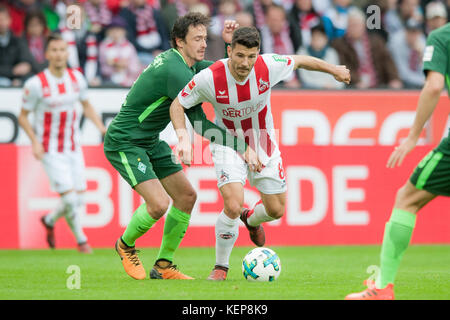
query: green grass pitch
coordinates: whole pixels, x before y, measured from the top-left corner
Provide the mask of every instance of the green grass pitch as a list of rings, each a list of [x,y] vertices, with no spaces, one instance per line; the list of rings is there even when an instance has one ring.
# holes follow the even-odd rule
[[[110,299],[187,300],[245,300],[341,300],[349,293],[363,290],[362,281],[370,275],[365,270],[371,265],[378,265],[380,246],[317,246],[313,247],[271,247],[280,256],[282,267],[281,276],[274,283],[254,283],[246,281],[242,276],[241,269],[242,258],[251,248],[239,246],[232,251],[231,268],[227,280],[223,282],[212,282],[205,280],[214,264],[214,248],[180,248],[176,254],[176,262],[182,271],[197,279],[192,281],[172,280],[135,280],[127,276],[114,249],[95,249],[93,255],[83,255],[74,250],[0,250],[0,299],[95,299],[106,300]],[[414,245],[409,247],[404,257],[397,276],[395,292],[397,299],[416,299],[420,300],[437,299],[450,300],[450,245]],[[66,271],[72,265],[79,267],[81,288],[68,290],[67,281],[71,274]],[[155,247],[140,250],[140,256],[147,271],[151,268],[158,251]]]

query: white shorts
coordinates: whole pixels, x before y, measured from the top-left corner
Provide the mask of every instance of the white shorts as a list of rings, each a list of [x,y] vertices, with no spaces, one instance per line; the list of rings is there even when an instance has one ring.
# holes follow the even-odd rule
[[[42,160],[43,165],[49,179],[52,191],[59,193],[63,193],[70,190],[82,191],[86,189],[85,165],[82,151],[80,150],[74,152],[45,154]]]
[[[259,172],[253,172],[248,169],[248,166],[242,157],[235,151],[231,148],[213,143],[211,142],[210,147],[214,164],[219,188],[226,184],[234,182],[241,182],[244,186],[248,177],[250,185],[256,187],[262,194],[279,194],[284,192],[287,190],[284,171],[281,157],[279,154],[270,159],[266,166]]]

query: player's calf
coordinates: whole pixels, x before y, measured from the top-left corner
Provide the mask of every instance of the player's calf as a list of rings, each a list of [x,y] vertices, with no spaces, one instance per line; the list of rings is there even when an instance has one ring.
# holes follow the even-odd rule
[[[258,206],[263,206],[260,209],[263,207],[267,215],[274,220],[280,219],[284,214],[285,212],[285,205],[279,201],[267,201],[263,204],[262,200],[261,202],[257,203]],[[255,207],[256,209],[256,205],[255,204]]]

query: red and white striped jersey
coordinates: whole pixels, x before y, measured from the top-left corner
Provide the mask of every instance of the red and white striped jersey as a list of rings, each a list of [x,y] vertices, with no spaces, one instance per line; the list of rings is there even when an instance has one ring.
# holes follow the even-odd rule
[[[79,147],[79,116],[76,109],[76,102],[87,100],[87,91],[88,85],[82,74],[76,70],[67,68],[62,77],[58,78],[52,75],[48,69],[47,69],[27,80],[24,85],[23,100],[23,109],[34,112],[34,128],[39,140],[43,145],[45,152],[50,153],[76,151]]]
[[[270,101],[271,88],[279,82],[290,77],[294,68],[294,59],[290,56],[282,56],[274,54],[259,55],[253,68],[246,80],[238,83],[232,75],[228,66],[228,59],[222,59],[198,73],[194,77],[178,95],[179,102],[186,108],[192,107],[202,102],[210,102],[214,107],[217,125],[244,139],[248,145],[255,149],[262,163],[266,164],[273,157],[278,156],[280,152],[277,143],[277,136],[273,124]]]

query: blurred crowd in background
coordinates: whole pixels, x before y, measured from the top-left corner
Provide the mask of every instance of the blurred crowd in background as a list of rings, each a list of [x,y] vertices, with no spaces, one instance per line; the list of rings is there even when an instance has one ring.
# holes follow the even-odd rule
[[[360,88],[411,89],[421,88],[425,79],[422,70],[422,55],[426,45],[426,36],[433,30],[447,23],[450,12],[450,0],[431,1],[421,0],[202,0],[0,0],[0,87],[20,87],[27,78],[43,70],[46,66],[44,51],[47,36],[53,32],[59,32],[68,44],[70,67],[79,69],[86,77],[91,87],[107,86],[130,87],[143,70],[159,53],[170,48],[170,31],[177,17],[192,11],[200,12],[210,16],[212,21],[209,31],[206,59],[215,61],[224,57],[225,47],[221,35],[224,19],[235,19],[241,26],[255,26],[261,33],[261,53],[294,54],[304,54],[320,58],[334,64],[344,64],[351,70],[352,82],[349,86],[339,83],[327,74],[300,69],[279,86],[286,88],[331,89]],[[78,5],[79,19],[66,10],[72,5]]]

